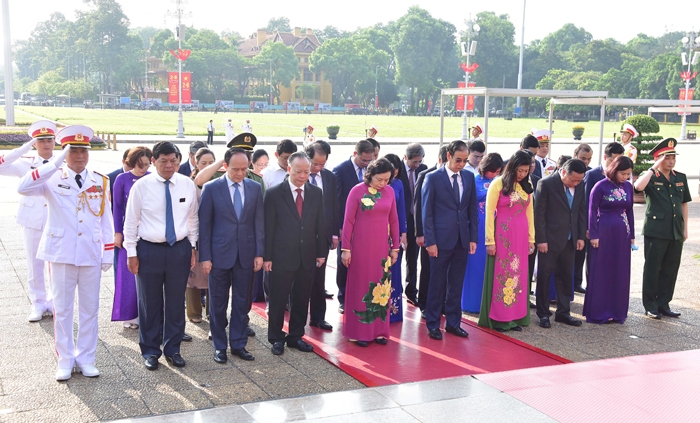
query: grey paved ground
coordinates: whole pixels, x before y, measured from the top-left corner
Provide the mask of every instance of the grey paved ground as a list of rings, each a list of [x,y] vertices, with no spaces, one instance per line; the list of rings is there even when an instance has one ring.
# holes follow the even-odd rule
[[[271,355],[265,338],[266,322],[251,313],[253,326],[260,336],[251,340],[249,348],[257,358],[252,364],[233,359],[225,366],[215,363],[211,358],[213,348],[207,338],[208,323],[196,325],[188,323],[187,330],[195,339],[192,343],[183,343],[183,355],[188,362],[184,369],[176,370],[163,364],[158,372],[149,372],[143,367],[137,344],[137,332],[110,321],[113,290],[112,271],[103,275],[102,281],[98,354],[96,363],[102,374],[98,379],[88,379],[76,374],[68,383],[58,383],[53,379],[56,366],[51,319],[45,319],[39,323],[26,323],[29,301],[26,291],[26,268],[20,229],[13,221],[17,205],[16,180],[0,177],[0,328],[0,422],[77,421],[95,421],[154,415],[312,394],[362,388],[361,384],[316,355],[289,350],[281,357]],[[700,202],[697,196],[691,206],[690,239],[686,244],[673,307],[684,314],[681,319],[654,321],[643,318],[640,298],[643,250],[633,253],[632,287],[629,318],[625,325],[590,325],[574,328],[554,323],[552,329],[546,330],[534,325],[512,336],[575,361],[700,348],[700,297],[696,288],[700,261],[700,233]],[[111,170],[120,152],[93,153],[91,161],[96,169]],[[635,209],[638,238],[640,242],[642,209],[640,205]],[[572,312],[580,314],[583,297],[577,293]]]

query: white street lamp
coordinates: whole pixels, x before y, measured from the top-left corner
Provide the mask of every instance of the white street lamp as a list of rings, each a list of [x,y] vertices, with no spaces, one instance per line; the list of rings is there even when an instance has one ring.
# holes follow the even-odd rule
[[[470,56],[475,55],[477,42],[471,40],[472,37],[477,36],[480,30],[480,26],[470,17],[466,22],[467,27],[465,34],[467,38],[467,42],[462,44],[462,55],[466,57],[466,67],[469,68]],[[464,96],[463,124],[462,127],[462,140],[468,140],[467,131],[467,117],[466,96]],[[468,88],[469,84],[469,71],[465,70],[465,88]]]
[[[178,21],[178,27],[177,25],[176,35],[178,42],[178,53],[181,50],[185,27],[182,23],[182,19],[186,17],[190,17],[191,13],[185,14],[181,6],[189,2],[186,0],[171,0],[171,2],[176,4],[177,8],[175,12],[166,11],[166,15],[173,17],[177,17]],[[176,138],[184,138],[184,130],[182,104],[182,59],[178,56],[178,128]]]
[[[687,65],[687,71],[685,79],[685,101],[693,99],[689,97],[689,92],[691,77],[691,66],[697,64],[698,60],[700,57],[700,52],[694,50],[700,50],[700,36],[696,36],[695,32],[690,31],[681,41],[684,48],[687,49],[687,53],[683,52],[681,56],[682,57],[683,65]],[[682,125],[680,139],[685,141],[686,137],[686,117],[687,113],[683,113],[682,120]]]

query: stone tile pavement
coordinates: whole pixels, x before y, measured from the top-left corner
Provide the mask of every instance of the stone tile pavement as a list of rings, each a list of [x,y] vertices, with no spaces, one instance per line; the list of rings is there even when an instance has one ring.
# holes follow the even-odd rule
[[[52,321],[46,318],[37,324],[25,321],[30,306],[26,290],[26,266],[20,228],[13,222],[18,199],[14,191],[16,180],[0,177],[0,272],[0,422],[31,422],[54,421],[87,422],[159,415],[228,405],[243,404],[340,391],[361,389],[363,385],[316,355],[288,349],[282,357],[273,356],[265,339],[266,322],[251,312],[252,325],[259,335],[249,341],[249,348],[256,357],[254,363],[234,359],[224,366],[212,361],[213,346],[207,339],[208,323],[187,324],[187,332],[194,337],[193,343],[183,343],[182,353],[187,362],[186,368],[176,369],[162,363],[159,371],[149,372],[143,367],[138,348],[138,332],[110,321],[113,290],[112,271],[102,276],[97,365],[101,372],[100,378],[89,379],[76,374],[66,384],[54,381],[56,363]],[[655,321],[644,318],[640,300],[643,250],[633,253],[632,287],[629,320],[623,325],[584,325],[578,329],[555,323],[549,331],[533,325],[522,332],[508,335],[575,361],[700,348],[700,297],[696,289],[700,267],[700,204],[697,197],[691,205],[690,240],[686,243],[673,307],[684,314],[681,318]],[[638,205],[635,209],[639,245],[643,208]],[[577,294],[571,310],[578,316],[581,312],[583,296]],[[392,410],[376,410],[376,417],[391,415]],[[469,319],[476,320],[476,316],[468,315]]]

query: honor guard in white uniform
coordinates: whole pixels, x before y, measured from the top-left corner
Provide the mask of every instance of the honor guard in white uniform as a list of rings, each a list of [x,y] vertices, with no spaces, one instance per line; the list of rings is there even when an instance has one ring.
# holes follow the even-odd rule
[[[40,321],[44,315],[52,315],[53,311],[52,299],[50,287],[46,287],[44,272],[45,265],[43,260],[37,258],[38,249],[48,212],[47,202],[42,195],[23,195],[20,199],[16,222],[23,226],[25,251],[27,260],[27,287],[31,302],[31,309],[27,319],[31,322]],[[20,147],[0,157],[0,175],[13,176],[20,178],[52,159],[55,142],[56,127],[52,122],[45,120],[35,122],[29,127],[28,134],[32,139]],[[37,149],[35,153],[29,153],[33,146]]]
[[[310,123],[306,128],[303,143],[303,147],[305,148],[314,143],[315,141],[315,135],[313,134],[314,128]]]
[[[378,129],[374,125],[368,130],[367,131],[367,138],[372,138],[373,140],[378,133]]]
[[[242,132],[253,133],[252,126],[250,123],[250,120],[247,119],[245,123],[245,124],[242,125]]]
[[[535,160],[540,168],[541,172],[543,178],[552,175],[557,169],[557,163],[548,157],[549,153],[550,140],[551,136],[550,131],[546,129],[541,130],[533,129],[531,134],[535,136],[540,144],[540,147]]]
[[[625,151],[624,155],[630,158],[634,164],[636,162],[637,154],[637,148],[631,143],[632,139],[637,137],[639,134],[635,127],[629,124],[624,124],[621,133],[620,139]]]
[[[109,191],[109,178],[87,168],[92,130],[82,125],[68,126],[57,133],[56,140],[63,148],[63,152],[47,163],[30,172],[21,179],[18,190],[22,195],[41,195],[48,201],[48,217],[39,247],[38,257],[50,263],[54,310],[54,333],[58,364],[56,379],[60,381],[70,379],[74,365],[84,376],[91,377],[99,376],[99,372],[94,366],[98,335],[99,294],[101,271],[108,271],[113,264],[114,233]],[[73,329],[74,305],[76,290],[78,291],[79,325],[77,338],[74,343]]]
[[[224,125],[226,139],[226,143],[230,142],[234,137],[235,136],[234,132],[234,128],[231,119],[228,119],[226,123]]]
[[[472,138],[469,140],[470,142],[477,141],[484,141],[481,139],[481,135],[483,132],[483,128],[481,124],[477,123],[475,126],[471,128],[471,134]]]

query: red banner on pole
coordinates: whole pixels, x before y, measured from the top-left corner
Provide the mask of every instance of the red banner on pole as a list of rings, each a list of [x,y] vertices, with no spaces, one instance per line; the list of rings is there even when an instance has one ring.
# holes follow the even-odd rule
[[[689,100],[687,101],[693,100],[694,94],[694,88],[689,88],[687,94],[687,99],[686,97],[686,89],[681,87],[679,95],[679,100]],[[685,115],[687,116],[692,114],[688,112],[687,112],[679,112],[678,115]],[[685,105],[680,105],[677,107],[681,108],[686,107]]]
[[[473,111],[474,109],[474,97],[473,95],[469,95],[468,97],[467,95],[467,103],[466,110],[469,111]],[[476,83],[471,81],[468,83],[468,87],[475,87]]]
[[[464,111],[465,104],[464,95],[457,95],[456,98],[456,110],[460,111]],[[465,88],[467,84],[463,81],[459,81],[458,84],[458,88]]]
[[[168,102],[171,104],[178,104],[178,72],[168,72]]]
[[[191,72],[182,72],[182,76],[183,80],[182,85],[182,100],[183,104],[190,104],[192,99],[191,92]]]

